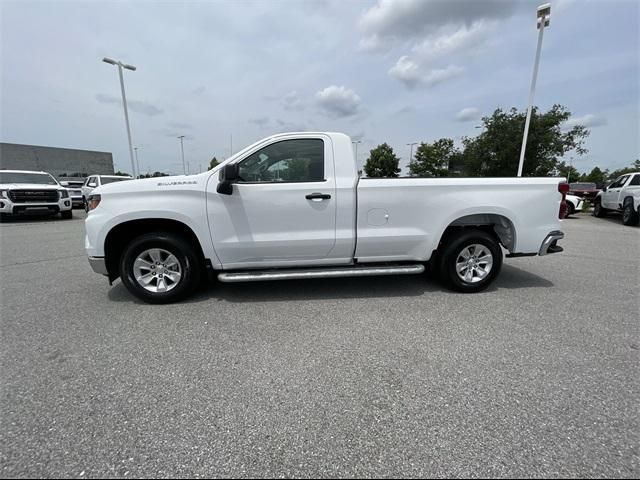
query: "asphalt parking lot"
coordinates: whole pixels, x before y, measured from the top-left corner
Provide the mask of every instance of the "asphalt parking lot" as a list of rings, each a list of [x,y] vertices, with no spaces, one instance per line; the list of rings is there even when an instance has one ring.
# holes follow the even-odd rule
[[[165,306],[148,306],[131,297],[119,282],[112,286],[90,270],[83,249],[83,212],[68,221],[27,220],[0,225],[0,288],[2,310],[0,437],[2,477],[316,477],[320,476],[565,477],[639,477],[640,228],[623,227],[619,218],[597,219],[585,214],[563,222],[565,253],[541,258],[507,259],[502,275],[490,290],[476,295],[454,294],[425,277],[370,278],[226,285],[211,283],[189,302]]]

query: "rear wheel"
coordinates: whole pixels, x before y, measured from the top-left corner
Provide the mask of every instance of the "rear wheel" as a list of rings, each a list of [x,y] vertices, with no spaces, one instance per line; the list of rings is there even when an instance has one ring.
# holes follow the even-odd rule
[[[501,248],[496,238],[483,230],[473,229],[463,229],[457,235],[448,237],[447,244],[439,257],[438,267],[440,278],[446,286],[454,290],[466,293],[472,293],[481,291],[488,287],[497,276],[501,269],[503,257]]]
[[[633,226],[638,225],[640,219],[638,213],[633,206],[633,200],[630,199],[625,202],[623,209],[623,224],[629,226]]]
[[[143,235],[135,239],[126,247],[120,262],[120,276],[127,289],[137,297],[149,303],[168,303],[180,300],[191,294],[199,282],[201,270],[200,258],[193,245],[181,236],[162,232],[156,232]]]
[[[601,200],[596,200],[594,206],[594,216],[599,217],[597,218],[602,218],[606,216],[606,209],[602,207]]]

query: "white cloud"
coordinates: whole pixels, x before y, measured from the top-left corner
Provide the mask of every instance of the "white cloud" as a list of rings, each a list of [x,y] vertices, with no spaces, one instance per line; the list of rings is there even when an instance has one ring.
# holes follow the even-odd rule
[[[459,111],[455,117],[455,120],[462,122],[477,120],[480,118],[480,110],[474,107],[469,107],[463,109]]]
[[[451,57],[456,54],[465,53],[467,57],[485,43],[498,24],[500,20],[510,16],[516,7],[513,2],[498,0],[380,0],[360,17],[359,26],[363,36],[360,40],[360,49],[377,52],[388,50],[395,46],[400,46],[404,49],[410,49],[411,57],[405,55],[387,72],[410,88],[414,88],[418,85],[431,86],[463,73],[462,67],[452,65]],[[436,62],[446,58],[449,66],[445,68]],[[452,61],[460,64],[459,58]]]
[[[442,69],[425,70],[422,66],[407,56],[400,57],[395,65],[388,71],[389,75],[397,79],[411,89],[420,86],[427,87],[431,87],[450,79],[459,76],[464,72],[464,68],[456,65],[451,65]]]
[[[359,110],[361,99],[354,91],[341,86],[332,85],[316,93],[316,98],[321,108],[325,110],[329,114],[335,117],[346,117],[356,114]]]
[[[563,124],[563,128],[568,129],[572,128],[577,125],[581,125],[585,127],[590,128],[606,125],[607,123],[606,118],[600,115],[592,114],[586,114],[579,117],[575,117],[571,118]]]
[[[419,43],[414,46],[411,50],[424,62],[431,62],[451,55],[460,51],[472,49],[483,43],[498,24],[494,21],[489,21],[481,20],[469,25],[465,25],[454,28],[446,27],[427,37]]]
[[[365,39],[376,38],[377,43],[384,39],[392,41],[420,38],[434,33],[445,25],[470,25],[479,20],[505,18],[511,15],[514,8],[514,3],[501,0],[402,0],[378,0],[377,4],[366,11],[360,19],[359,26],[364,35]]]

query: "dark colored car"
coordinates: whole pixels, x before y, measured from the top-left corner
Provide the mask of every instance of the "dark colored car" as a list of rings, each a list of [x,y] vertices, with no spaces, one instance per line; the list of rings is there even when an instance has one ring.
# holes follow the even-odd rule
[[[600,190],[595,183],[583,182],[577,183],[571,183],[570,186],[569,194],[575,195],[587,200],[593,201],[596,197]]]

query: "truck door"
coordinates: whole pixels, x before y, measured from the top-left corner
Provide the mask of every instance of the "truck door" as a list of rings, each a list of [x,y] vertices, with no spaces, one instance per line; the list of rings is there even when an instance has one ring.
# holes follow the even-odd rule
[[[619,199],[622,189],[629,177],[629,175],[623,175],[614,181],[607,189],[604,193],[605,201],[603,205],[605,208],[614,209],[619,209]]]
[[[225,269],[247,267],[301,265],[311,265],[315,263],[326,263],[336,242],[336,187],[333,151],[330,137],[320,135],[276,141],[253,152],[238,161],[240,180],[233,184],[233,193],[229,195],[216,193],[217,178],[212,178],[207,187],[208,217],[214,248]]]

